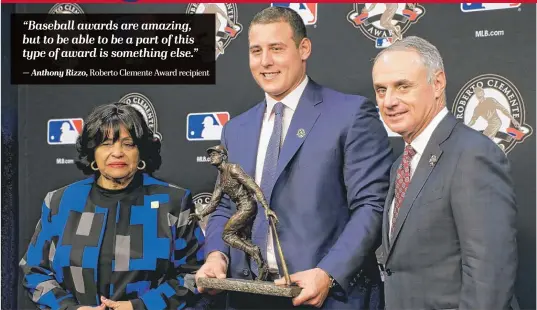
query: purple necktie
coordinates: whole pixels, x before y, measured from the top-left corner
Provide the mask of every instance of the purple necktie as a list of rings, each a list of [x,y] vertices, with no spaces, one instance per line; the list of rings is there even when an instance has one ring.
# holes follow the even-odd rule
[[[270,203],[270,198],[272,189],[274,185],[276,174],[277,164],[280,152],[280,147],[282,135],[282,126],[283,112],[284,106],[281,102],[277,102],[274,107],[273,110],[275,114],[273,131],[271,136],[269,142],[266,153],[260,187],[262,190],[267,201]]]
[[[280,151],[280,147],[282,134],[282,122],[284,105],[280,102],[277,102],[273,109],[275,114],[273,131],[272,132],[266,152],[260,187],[264,195],[267,202],[270,205],[271,192],[275,182],[278,159]],[[265,216],[265,211],[262,205],[258,203],[258,209],[256,218],[254,224],[254,231],[256,230],[259,232],[253,233],[268,242],[268,239],[270,226]],[[254,260],[250,257],[252,270],[257,276],[257,270],[258,266]],[[258,244],[261,248],[263,257],[266,257],[266,245]]]

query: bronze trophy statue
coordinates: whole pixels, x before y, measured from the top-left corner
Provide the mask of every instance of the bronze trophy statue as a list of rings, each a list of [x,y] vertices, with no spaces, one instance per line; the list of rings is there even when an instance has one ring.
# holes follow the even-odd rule
[[[297,297],[301,290],[300,286],[292,285],[278,237],[275,225],[278,221],[276,214],[270,209],[262,191],[252,178],[238,165],[227,161],[227,151],[224,146],[220,145],[207,149],[211,165],[216,166],[219,171],[219,177],[210,201],[206,207],[200,212],[191,214],[190,219],[198,221],[215,211],[223,195],[227,194],[236,205],[238,211],[229,219],[224,228],[222,239],[228,245],[244,252],[255,260],[259,268],[256,280],[200,278],[198,285],[207,288],[220,289],[279,296]],[[254,220],[257,213],[257,201],[261,204],[270,223],[274,234],[277,250],[282,263],[282,268],[287,286],[276,286],[271,282],[265,281],[268,275],[269,270],[267,262],[263,258],[260,248],[254,244],[249,238]]]

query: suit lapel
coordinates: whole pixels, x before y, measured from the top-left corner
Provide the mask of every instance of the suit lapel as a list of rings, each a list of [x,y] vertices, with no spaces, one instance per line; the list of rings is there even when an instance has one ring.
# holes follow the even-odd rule
[[[319,86],[310,80],[303,93],[293,117],[281,149],[278,161],[275,184],[282,172],[303,143],[320,114],[315,107],[322,99]],[[261,110],[256,113],[256,121],[248,124],[251,124],[244,128],[250,130],[255,137],[244,137],[244,144],[256,145],[243,150],[248,158],[245,159],[245,171],[255,173],[255,168],[257,149],[263,116],[266,104],[263,104]],[[261,248],[263,258],[266,259],[266,254],[269,224],[264,215],[264,210],[258,203],[258,209],[256,218],[253,225],[252,234],[252,241]],[[250,258],[252,272],[257,275],[257,264]],[[304,131],[304,135],[300,137],[297,134],[300,128]],[[269,191],[273,191],[272,187]]]
[[[388,260],[409,212],[413,206],[415,200],[421,191],[431,173],[441,159],[443,152],[441,145],[450,135],[457,122],[457,120],[449,112],[440,123],[432,135],[421,157],[408,188],[402,205],[399,211],[399,214],[396,220],[394,234],[391,241],[389,244],[388,256],[386,257],[386,261]],[[430,164],[431,157],[436,155],[436,161],[434,164]]]
[[[399,214],[396,220],[394,234],[390,243],[390,252],[393,246],[410,210],[412,207],[417,196],[418,196],[434,167],[428,164],[429,158],[434,154],[439,160],[442,152],[438,144],[429,144],[426,148],[420,160],[412,178],[404,198],[402,206],[399,210]]]
[[[253,178],[255,178],[256,163],[259,140],[262,122],[266,106],[265,100],[256,106],[252,113],[252,117],[248,118],[245,122],[241,124],[241,130],[237,134],[241,142],[236,145],[240,145],[241,151],[235,153],[234,155],[240,158],[239,162],[246,173]]]
[[[311,80],[309,81],[300,99],[295,112],[293,116],[279,155],[276,176],[275,185],[280,175],[304,142],[308,137],[310,132],[317,120],[321,112],[315,106],[321,102],[322,102],[322,96],[320,86]],[[281,269],[282,263],[280,257],[276,255],[277,264]]]
[[[279,156],[276,174],[276,180],[278,179],[282,172],[303,143],[308,137],[310,132],[319,116],[321,112],[315,107],[318,103],[322,102],[322,98],[320,86],[310,80],[304,91],[294,114]]]

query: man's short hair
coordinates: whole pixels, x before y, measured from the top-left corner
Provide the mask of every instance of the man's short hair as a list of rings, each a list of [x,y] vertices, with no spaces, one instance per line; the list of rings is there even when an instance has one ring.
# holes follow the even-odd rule
[[[437,48],[432,44],[423,38],[415,36],[410,36],[397,41],[393,44],[380,52],[374,59],[374,64],[380,58],[382,54],[392,51],[396,51],[411,50],[416,52],[419,54],[424,66],[427,68],[428,76],[427,75],[428,81],[431,84],[437,71],[444,71],[443,60]]]
[[[250,25],[250,29],[254,24],[267,24],[279,22],[285,22],[289,24],[293,32],[293,39],[298,47],[303,38],[307,38],[307,32],[306,27],[301,16],[295,11],[291,9],[277,6],[273,6],[265,9],[257,13],[254,17]]]

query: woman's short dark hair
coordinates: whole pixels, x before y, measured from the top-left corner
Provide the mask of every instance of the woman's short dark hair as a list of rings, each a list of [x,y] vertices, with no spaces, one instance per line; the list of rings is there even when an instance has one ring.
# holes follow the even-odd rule
[[[125,103],[113,103],[100,106],[93,110],[91,114],[86,118],[82,132],[77,140],[76,147],[79,159],[76,163],[77,167],[85,174],[89,175],[98,172],[91,169],[91,163],[95,160],[94,156],[95,150],[99,145],[107,139],[107,134],[111,128],[114,133],[113,141],[116,142],[120,136],[120,126],[123,125],[128,131],[139,151],[140,160],[144,160],[146,164],[144,172],[151,173],[159,169],[161,162],[161,158],[160,154],[161,144],[159,139],[154,137],[154,133],[149,127],[144,119],[143,115],[135,108]]]

